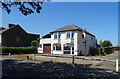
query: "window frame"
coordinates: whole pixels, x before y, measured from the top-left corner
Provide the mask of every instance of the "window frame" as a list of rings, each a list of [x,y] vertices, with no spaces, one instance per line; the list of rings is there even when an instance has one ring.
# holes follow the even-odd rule
[[[61,44],[53,44],[53,50],[55,51],[58,50],[56,51],[61,50],[62,50]],[[59,46],[58,47],[58,45],[59,45]],[[59,48],[60,48],[60,49],[59,50]]]
[[[39,46],[41,49],[43,47],[41,43]]]
[[[54,39],[60,39],[61,35],[61,33],[60,32],[56,32],[55,34],[54,32]]]
[[[66,37],[67,39],[72,38],[74,38],[74,31],[66,31]]]

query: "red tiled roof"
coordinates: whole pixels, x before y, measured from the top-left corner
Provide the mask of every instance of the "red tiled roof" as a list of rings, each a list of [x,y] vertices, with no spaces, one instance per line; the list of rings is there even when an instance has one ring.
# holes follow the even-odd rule
[[[68,31],[76,30],[83,31],[88,34],[95,37],[94,35],[90,33],[79,27],[75,25],[71,24],[68,25],[63,27],[50,32],[51,33],[57,32]]]

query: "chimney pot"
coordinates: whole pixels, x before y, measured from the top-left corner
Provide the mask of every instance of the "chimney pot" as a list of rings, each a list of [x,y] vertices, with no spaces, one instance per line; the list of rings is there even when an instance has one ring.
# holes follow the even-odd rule
[[[8,28],[12,28],[11,27],[16,25],[12,24],[8,24]]]

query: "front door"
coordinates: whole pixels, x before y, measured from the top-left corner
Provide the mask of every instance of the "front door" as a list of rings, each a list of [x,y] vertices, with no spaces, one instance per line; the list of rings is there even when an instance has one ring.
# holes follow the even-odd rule
[[[51,52],[51,44],[44,44],[43,47],[44,45],[43,49],[44,53],[50,54]]]

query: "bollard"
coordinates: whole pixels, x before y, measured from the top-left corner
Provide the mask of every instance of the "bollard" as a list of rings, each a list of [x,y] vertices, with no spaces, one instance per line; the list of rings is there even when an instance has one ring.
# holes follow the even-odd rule
[[[118,65],[119,67],[118,59],[116,59],[116,69],[117,73],[119,70]]]
[[[11,58],[11,53],[9,53],[9,58]]]
[[[33,60],[35,60],[35,54],[33,54]]]
[[[75,59],[73,54],[72,59],[72,65],[74,68],[74,61]]]

